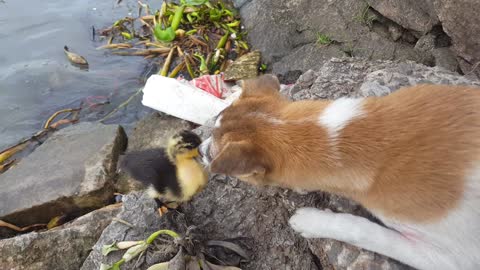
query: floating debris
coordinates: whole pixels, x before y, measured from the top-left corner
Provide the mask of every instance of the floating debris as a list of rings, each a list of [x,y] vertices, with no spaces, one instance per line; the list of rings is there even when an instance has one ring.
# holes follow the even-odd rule
[[[227,81],[234,80],[238,80],[256,77],[258,74],[261,55],[259,51],[254,51],[244,55],[240,57],[235,61],[225,70],[224,79]]]
[[[42,130],[39,131],[30,137],[22,140],[16,144],[12,146],[0,151],[0,173],[4,172],[14,165],[18,161],[12,158],[22,152],[34,142],[38,144],[40,143],[40,139],[44,137],[49,134],[49,132],[53,131],[57,129],[62,125],[71,124],[78,122],[79,112],[82,108],[76,108],[72,109],[64,109],[56,112],[49,117],[45,123]],[[57,116],[65,113],[69,113],[67,116],[71,118],[64,118],[57,121],[53,122]]]
[[[35,224],[23,227],[19,227],[13,224],[0,220],[0,227],[4,227],[8,228],[17,232],[24,232],[34,230],[46,229],[47,224]]]
[[[88,63],[86,59],[84,57],[72,52],[71,53],[69,49],[65,44],[64,49],[64,51],[69,61],[73,64],[79,66],[83,68],[88,68]]]

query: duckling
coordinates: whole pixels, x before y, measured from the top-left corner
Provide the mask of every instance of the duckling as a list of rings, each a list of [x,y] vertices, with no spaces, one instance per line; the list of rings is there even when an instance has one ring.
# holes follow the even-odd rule
[[[160,148],[128,152],[121,159],[119,166],[121,170],[126,172],[133,178],[143,183],[147,188],[147,194],[156,201],[159,208],[160,215],[164,214],[168,208],[175,208],[180,204],[191,200],[193,196],[201,191],[206,186],[208,179],[207,174],[201,164],[195,159],[199,156],[198,147],[201,143],[201,139],[194,133],[188,130],[184,130],[170,137],[165,148]]]

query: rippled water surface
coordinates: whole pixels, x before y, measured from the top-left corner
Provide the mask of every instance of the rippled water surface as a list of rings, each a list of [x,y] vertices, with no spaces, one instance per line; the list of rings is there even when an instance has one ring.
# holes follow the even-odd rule
[[[20,139],[29,136],[40,129],[45,120],[54,112],[63,108],[78,106],[83,100],[87,105],[82,114],[82,120],[97,120],[117,106],[135,92],[143,84],[141,79],[148,67],[147,61],[140,57],[115,56],[104,50],[95,49],[107,42],[92,34],[92,27],[99,29],[109,26],[116,20],[129,14],[137,15],[137,1],[122,1],[119,5],[116,0],[46,0],[42,1],[20,0],[0,0],[0,150]],[[108,122],[127,124],[141,117],[147,110],[140,105],[140,94],[125,108],[111,118]],[[73,51],[85,57],[89,63],[89,70],[85,71],[71,65],[62,51],[65,44]],[[95,103],[109,101],[108,105],[88,107]],[[155,1],[154,7],[160,5],[161,1]]]

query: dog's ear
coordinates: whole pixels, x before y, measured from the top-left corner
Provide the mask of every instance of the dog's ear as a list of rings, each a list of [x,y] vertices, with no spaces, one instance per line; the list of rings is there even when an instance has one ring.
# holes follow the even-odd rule
[[[274,75],[270,74],[266,74],[260,76],[256,78],[248,79],[240,81],[240,85],[242,89],[242,93],[241,97],[261,96],[264,95],[279,95],[280,85],[278,78]]]
[[[231,142],[227,144],[212,162],[210,165],[210,170],[212,173],[216,173],[234,176],[250,176],[254,175],[262,178],[265,173],[266,169],[259,156],[258,155],[258,151],[255,151],[254,146],[250,143],[246,141],[241,141],[239,142]]]

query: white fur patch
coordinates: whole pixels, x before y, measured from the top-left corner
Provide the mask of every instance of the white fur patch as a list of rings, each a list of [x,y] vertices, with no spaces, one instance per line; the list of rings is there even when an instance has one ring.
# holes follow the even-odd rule
[[[306,238],[327,238],[341,241],[388,256],[420,269],[430,270],[462,269],[460,268],[448,268],[442,267],[438,268],[438,264],[434,265],[430,259],[425,256],[424,250],[416,250],[416,246],[397,232],[384,227],[370,221],[362,217],[341,213],[334,213],[312,208],[301,208],[290,218],[289,223],[292,228]]]
[[[335,139],[338,135],[341,130],[351,121],[355,118],[364,115],[363,106],[363,99],[341,98],[332,102],[322,113],[319,118],[319,123],[327,129],[331,139]]]
[[[220,127],[222,118],[222,115],[218,116],[215,122],[214,127],[216,128]]]
[[[451,210],[447,216],[435,222],[417,224],[386,219],[379,213],[372,212],[382,220],[387,227],[383,227],[364,218],[342,213],[328,213],[324,211],[312,208],[301,208],[291,217],[289,223],[292,228],[303,236],[309,238],[329,238],[349,243],[362,248],[382,254],[419,269],[432,270],[441,270],[460,269],[473,270],[480,269],[480,211],[478,205],[480,205],[480,165],[467,172],[465,183],[465,190],[462,201],[456,208]]]
[[[272,124],[277,125],[281,125],[286,123],[284,120],[274,117],[264,113],[258,112],[254,112],[244,115],[247,117],[261,118],[262,119]]]

